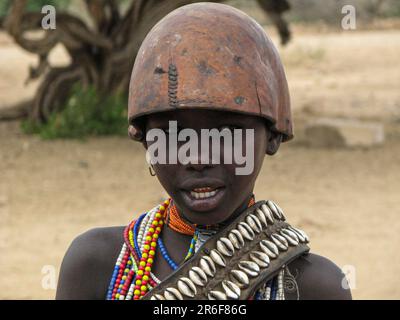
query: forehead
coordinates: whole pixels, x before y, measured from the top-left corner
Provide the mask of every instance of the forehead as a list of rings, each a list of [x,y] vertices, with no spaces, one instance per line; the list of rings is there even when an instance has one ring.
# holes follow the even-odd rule
[[[212,127],[217,127],[221,125],[226,125],[233,124],[231,125],[253,126],[260,124],[265,124],[264,120],[260,117],[234,112],[203,109],[183,109],[163,112],[147,115],[146,120],[147,127],[156,127],[167,124],[168,126],[168,121],[177,121],[179,126],[184,127],[191,127],[195,128],[199,127],[203,128]]]

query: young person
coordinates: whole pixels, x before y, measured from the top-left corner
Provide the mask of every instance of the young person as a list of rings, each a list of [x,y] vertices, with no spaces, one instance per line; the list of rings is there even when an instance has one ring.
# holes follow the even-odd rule
[[[91,230],[76,238],[71,245],[63,261],[57,291],[57,299],[114,299],[125,300],[154,299],[158,300],[189,299],[351,299],[350,291],[344,287],[344,276],[339,268],[326,258],[308,252],[308,238],[305,232],[289,225],[279,206],[270,200],[257,201],[253,193],[254,187],[265,157],[277,153],[280,144],[293,138],[288,87],[279,55],[261,26],[243,12],[223,4],[198,3],[181,7],[167,15],[150,31],[137,54],[131,78],[129,104],[129,134],[132,139],[142,142],[149,156],[150,168],[170,197],[124,227],[110,227]]]

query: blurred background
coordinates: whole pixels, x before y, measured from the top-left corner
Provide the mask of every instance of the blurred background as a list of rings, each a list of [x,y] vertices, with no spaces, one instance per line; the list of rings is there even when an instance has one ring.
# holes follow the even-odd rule
[[[194,1],[76,0],[40,1],[2,0],[0,7],[0,299],[53,299],[61,261],[71,241],[78,235],[93,227],[125,225],[139,214],[160,202],[166,196],[156,178],[149,175],[142,146],[128,139],[126,115],[127,100],[126,91],[135,54],[148,30],[167,13],[177,7]],[[291,95],[296,139],[284,145],[276,155],[266,158],[256,188],[256,199],[274,199],[285,211],[291,223],[304,229],[310,235],[312,252],[328,257],[346,272],[355,299],[400,299],[399,231],[400,195],[400,2],[396,0],[300,0],[278,1],[233,0],[224,2],[245,11],[263,25],[279,50],[285,67]],[[51,8],[41,12],[44,5],[52,5],[56,10],[56,28],[52,29]],[[50,30],[43,30],[41,22],[48,13]]]

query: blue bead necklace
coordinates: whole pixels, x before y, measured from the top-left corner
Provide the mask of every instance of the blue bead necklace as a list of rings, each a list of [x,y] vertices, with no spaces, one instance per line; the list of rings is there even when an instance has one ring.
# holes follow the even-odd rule
[[[163,242],[160,236],[157,241],[159,247],[163,257],[167,262],[172,269],[175,270],[178,268],[178,264],[170,257]],[[185,257],[185,261],[190,258],[193,254],[194,252],[194,248],[198,237],[196,231],[191,241],[187,255]]]

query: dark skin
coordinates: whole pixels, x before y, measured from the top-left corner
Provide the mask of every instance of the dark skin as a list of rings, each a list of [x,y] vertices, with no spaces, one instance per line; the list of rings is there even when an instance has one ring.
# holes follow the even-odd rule
[[[155,128],[167,129],[169,120],[177,120],[179,128],[191,128],[198,132],[202,129],[254,129],[254,170],[248,175],[235,175],[236,163],[228,164],[155,164],[154,169],[161,184],[174,200],[183,219],[199,225],[211,225],[227,223],[245,209],[253,191],[255,182],[263,163],[266,154],[272,155],[278,151],[282,136],[267,129],[266,122],[258,117],[228,112],[205,110],[177,110],[148,116],[146,120],[146,131]],[[112,272],[123,242],[123,227],[110,227],[93,229],[79,236],[73,241],[64,258],[59,277],[56,299],[105,299],[106,294]],[[351,299],[350,290],[342,289],[343,275],[340,269],[331,261],[318,255],[311,253],[292,262],[288,267],[295,277],[299,287],[300,299]],[[192,237],[175,232],[167,226],[164,226],[161,236],[171,258],[177,262],[183,262]],[[190,188],[204,187],[210,185],[219,188],[220,195],[209,206],[208,199],[198,200],[190,198]],[[161,280],[168,276],[172,271],[157,249],[152,272]],[[146,148],[152,143],[144,142]],[[246,143],[243,137],[242,145]]]

